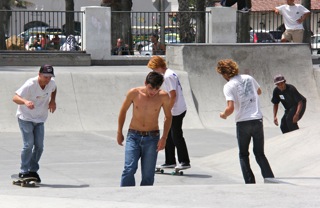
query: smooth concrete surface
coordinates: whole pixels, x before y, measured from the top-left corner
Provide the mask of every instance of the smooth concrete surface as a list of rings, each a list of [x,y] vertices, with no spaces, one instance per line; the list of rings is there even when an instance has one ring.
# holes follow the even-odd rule
[[[50,114],[46,126],[45,148],[40,164],[40,175],[43,181],[38,188],[24,188],[12,185],[10,175],[18,172],[22,145],[21,137],[15,117],[16,106],[11,100],[15,90],[28,78],[37,75],[38,67],[0,67],[0,95],[1,99],[0,118],[0,133],[1,137],[0,154],[0,207],[40,207],[52,208],[61,207],[113,207],[231,207],[319,207],[320,179],[320,162],[319,141],[320,127],[317,116],[320,112],[313,102],[319,103],[319,96],[316,85],[312,67],[305,70],[299,70],[292,68],[282,68],[289,83],[293,83],[309,99],[306,114],[299,123],[301,130],[282,135],[279,128],[271,125],[265,125],[265,151],[277,180],[272,183],[264,183],[250,146],[250,159],[257,183],[253,185],[244,185],[239,164],[234,120],[230,117],[227,121],[219,119],[219,111],[226,105],[221,93],[224,82],[211,67],[217,63],[199,62],[195,72],[176,70],[180,77],[188,104],[188,111],[184,123],[184,132],[190,155],[192,168],[185,171],[183,176],[173,176],[168,172],[161,174],[156,174],[154,187],[139,187],[141,174],[139,168],[136,175],[136,187],[123,188],[119,187],[124,157],[124,147],[117,145],[116,140],[117,115],[127,90],[143,84],[146,75],[149,71],[146,66],[55,67],[56,81],[58,85],[57,110],[54,114]],[[264,93],[261,98],[264,115],[273,114],[270,110],[270,89],[274,87],[269,76],[276,71],[265,74],[266,70],[256,70],[253,75],[261,82]],[[216,123],[228,123],[211,127],[203,117],[205,112]],[[216,106],[217,110],[204,112],[201,108],[212,105]],[[164,163],[164,151],[160,151],[158,158],[158,164]],[[209,68],[205,72],[198,70],[203,68]],[[127,126],[131,115],[127,114]],[[266,63],[262,62],[259,67],[263,68]],[[291,75],[289,69],[297,76]],[[160,118],[159,125],[163,125]]]
[[[207,43],[234,43],[234,45],[237,41],[237,30],[236,32],[237,24],[237,11],[235,8],[231,7],[207,7],[205,11],[210,12],[208,16],[207,17],[207,32],[206,36]]]
[[[273,83],[273,77],[278,74],[283,74],[289,84],[293,84],[299,91],[303,95],[307,95],[307,106],[308,110],[305,113],[303,122],[307,125],[314,125],[314,120],[318,119],[318,112],[320,111],[319,88],[319,78],[315,79],[310,50],[308,44],[237,44],[236,46],[233,44],[180,44],[167,46],[166,62],[175,69],[187,71],[189,78],[194,100],[201,120],[203,124],[206,128],[213,128],[234,125],[234,117],[232,116],[226,121],[221,121],[215,116],[224,109],[226,102],[222,90],[226,81],[215,71],[218,60],[231,58],[237,62],[241,73],[252,75],[261,86],[262,92],[261,100],[261,105],[264,115],[264,125],[270,127],[274,126],[273,121],[273,104],[270,102],[275,85]],[[280,116],[284,110],[280,104]]]
[[[83,26],[82,39],[83,41],[82,46],[82,50],[91,55],[91,59],[96,60],[108,60],[111,56],[111,51],[113,43],[111,41],[111,7],[91,6],[87,7],[81,7],[81,11],[84,11],[83,18]]]

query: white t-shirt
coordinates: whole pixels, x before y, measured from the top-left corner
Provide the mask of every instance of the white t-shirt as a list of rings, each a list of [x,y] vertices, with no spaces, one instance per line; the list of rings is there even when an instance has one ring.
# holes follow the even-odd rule
[[[38,81],[38,75],[37,77],[31,78],[26,81],[15,93],[23,98],[33,102],[35,107],[34,109],[30,109],[25,105],[18,105],[16,116],[22,120],[29,121],[37,123],[45,122],[48,116],[48,108],[51,95],[56,89],[56,85],[54,79],[50,79],[52,80],[46,85],[44,89],[41,88]]]
[[[236,75],[229,80],[224,86],[223,91],[227,101],[234,101],[235,119],[236,122],[243,121],[253,120],[262,118],[262,113],[260,109],[259,97],[258,96],[257,91],[260,87],[254,78],[248,75]]]
[[[287,4],[284,4],[275,8],[278,9],[280,14],[283,16],[283,19],[286,29],[291,29],[289,30],[298,29],[304,29],[302,23],[300,24],[296,21],[299,19],[306,13],[310,12],[310,11],[300,4],[295,4],[294,6],[290,6]]]
[[[165,91],[170,95],[170,91],[176,90],[176,99],[173,107],[171,111],[172,115],[175,116],[182,114],[183,112],[187,110],[186,103],[183,94],[182,88],[177,74],[172,70],[168,68],[165,73],[164,76],[164,83],[163,83],[161,88]]]

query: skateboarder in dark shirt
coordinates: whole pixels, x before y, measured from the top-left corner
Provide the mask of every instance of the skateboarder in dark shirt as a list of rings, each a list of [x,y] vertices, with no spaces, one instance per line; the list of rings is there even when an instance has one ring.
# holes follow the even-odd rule
[[[285,78],[281,74],[274,76],[274,83],[277,87],[274,89],[273,94],[271,101],[274,105],[273,109],[274,119],[274,123],[278,126],[277,114],[278,110],[278,105],[280,101],[285,109],[285,112],[281,120],[280,130],[284,133],[290,132],[299,129],[297,122],[301,119],[305,111],[306,107],[306,98],[298,92],[298,91],[292,84],[287,84]]]

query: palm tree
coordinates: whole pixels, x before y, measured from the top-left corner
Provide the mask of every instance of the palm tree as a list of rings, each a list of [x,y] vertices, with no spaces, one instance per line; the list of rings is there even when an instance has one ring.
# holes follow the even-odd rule
[[[11,15],[11,12],[7,11],[3,12],[0,12],[0,50],[6,50],[6,44],[5,39],[7,28],[8,22]],[[0,2],[0,10],[10,10],[10,0],[3,0],[1,1]]]
[[[206,19],[205,12],[205,6],[206,2],[201,0],[197,0],[196,3],[195,8],[197,12],[195,15],[196,17],[196,26],[197,30],[196,37],[196,41],[194,42],[200,43],[204,43],[205,41],[205,17]]]
[[[130,51],[132,51],[132,44],[131,23],[131,16],[130,12],[132,8],[132,0],[101,0],[101,6],[110,7],[111,7],[111,11],[120,11],[117,13],[112,13],[111,20],[111,39],[112,43],[116,43],[116,39],[121,38],[126,41],[126,42],[129,46]]]
[[[193,35],[194,37],[194,35],[192,27],[190,25],[191,16],[189,6],[189,1],[187,0],[178,0],[179,10],[179,12],[177,16],[177,21],[179,25],[180,28],[179,33],[180,37],[180,41],[183,43],[190,43],[194,41]]]
[[[12,14],[11,9],[11,7],[23,8],[27,8],[29,6],[35,5],[32,3],[27,1],[17,0],[0,0],[0,10],[7,10],[5,11],[0,12],[0,50],[6,50],[6,46],[5,37],[8,30],[9,24],[9,20]]]
[[[65,0],[66,12],[66,17],[65,32],[66,37],[70,35],[70,34],[74,34],[74,4],[74,0]]]

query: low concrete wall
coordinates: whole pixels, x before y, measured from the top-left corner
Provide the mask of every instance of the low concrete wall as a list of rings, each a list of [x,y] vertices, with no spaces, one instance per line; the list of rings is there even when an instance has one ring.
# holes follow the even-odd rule
[[[50,64],[54,66],[91,66],[91,59],[90,54],[86,54],[85,52],[78,52],[74,53],[68,52],[49,52],[51,53],[45,52],[18,52],[6,52],[0,53],[0,66],[40,66],[44,64]]]
[[[318,91],[319,81],[315,80],[309,46],[306,44],[182,44],[168,46],[166,59],[169,67],[178,70],[183,70],[188,72],[192,91],[199,116],[205,127],[210,128],[215,128],[221,126],[229,126],[234,125],[234,117],[228,118],[226,121],[219,118],[219,112],[223,111],[226,105],[226,101],[222,91],[223,87],[226,82],[215,70],[217,63],[221,59],[232,58],[239,64],[240,73],[249,74],[253,76],[261,86],[263,94],[260,98],[262,110],[266,126],[274,126],[273,121],[273,106],[271,102],[272,93],[274,88],[273,79],[274,75],[281,73],[285,76],[287,83],[293,84],[308,100],[307,109],[301,123],[308,125],[311,120],[306,117],[316,117],[320,110],[320,104]],[[283,110],[281,105],[278,120]]]

